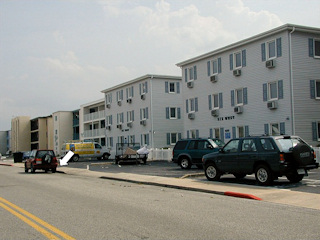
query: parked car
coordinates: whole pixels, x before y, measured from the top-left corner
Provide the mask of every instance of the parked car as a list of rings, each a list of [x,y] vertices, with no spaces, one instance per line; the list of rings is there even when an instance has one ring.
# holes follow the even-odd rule
[[[306,174],[307,176],[307,171],[319,167],[319,163],[316,163],[314,151],[304,140],[297,136],[263,136],[259,137],[249,137],[233,139],[228,142],[220,151],[203,156],[204,171],[208,180],[219,180],[222,175],[228,173],[232,174],[237,178],[243,178],[248,174],[255,173],[256,182],[261,185],[269,185],[274,180],[282,176],[286,176],[289,181],[295,183],[301,181]]]
[[[53,150],[32,150],[28,159],[26,159],[25,164],[25,172],[27,173],[30,168],[31,173],[35,173],[35,170],[39,169],[47,171],[50,170],[54,173],[56,172],[56,169],[58,165],[58,162]]]
[[[196,165],[198,168],[202,168],[202,159],[203,155],[210,153],[219,151],[219,148],[223,147],[224,143],[219,139],[210,139],[198,138],[196,139],[183,139],[178,141],[175,145],[173,149],[173,156],[172,161],[178,164],[183,169],[190,169],[192,165]]]
[[[23,160],[25,160],[29,158],[31,153],[31,151],[25,151],[27,152],[23,152]]]

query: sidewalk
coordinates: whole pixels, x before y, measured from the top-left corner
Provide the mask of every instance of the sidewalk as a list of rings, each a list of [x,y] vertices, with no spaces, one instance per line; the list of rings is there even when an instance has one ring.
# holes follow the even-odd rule
[[[307,193],[303,192],[291,191],[287,189],[279,189],[268,187],[251,186],[207,181],[200,182],[200,181],[188,178],[174,178],[144,175],[123,173],[118,173],[96,172],[85,169],[81,169],[66,167],[58,167],[57,172],[73,175],[79,175],[98,178],[122,181],[166,187],[173,188],[217,194],[221,195],[225,195],[269,202],[289,205],[320,210],[320,194]],[[24,168],[24,163],[13,163],[13,160],[0,160],[0,165],[12,166],[17,167]]]

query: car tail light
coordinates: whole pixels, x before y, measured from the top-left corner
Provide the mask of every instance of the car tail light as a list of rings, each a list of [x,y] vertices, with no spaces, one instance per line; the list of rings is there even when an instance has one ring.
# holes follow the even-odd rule
[[[42,164],[42,159],[34,159],[36,160],[36,164]]]
[[[280,153],[280,161],[281,163],[285,162],[285,158],[283,153]]]
[[[316,160],[316,152],[314,150],[313,153],[314,160]]]

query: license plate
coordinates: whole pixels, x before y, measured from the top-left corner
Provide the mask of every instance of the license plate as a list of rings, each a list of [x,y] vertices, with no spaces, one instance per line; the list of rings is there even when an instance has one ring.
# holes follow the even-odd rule
[[[297,169],[298,174],[305,174],[305,169]]]

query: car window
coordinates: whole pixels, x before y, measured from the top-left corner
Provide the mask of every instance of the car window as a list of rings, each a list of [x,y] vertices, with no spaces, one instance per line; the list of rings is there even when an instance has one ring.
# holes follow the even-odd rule
[[[101,149],[102,148],[99,144],[95,144],[95,148],[97,149]]]
[[[52,156],[54,156],[54,155],[53,151],[47,150],[40,150],[42,151],[37,151],[36,157],[38,158],[42,158],[44,156],[48,154]]]
[[[300,141],[302,140],[295,138],[291,138],[293,139],[277,139],[278,143],[280,143],[281,146],[283,151],[286,152],[291,151],[293,147],[294,148],[298,143],[303,143],[303,141]]]
[[[271,141],[271,139],[260,139],[261,147],[262,145],[263,149],[268,151],[273,150],[275,149]]]
[[[224,152],[234,153],[238,151],[239,141],[240,140],[232,140],[228,143],[227,144],[224,148],[223,147]]]
[[[190,141],[188,148],[189,149],[196,149],[196,141]]]
[[[205,141],[198,141],[198,148],[199,150],[203,150],[210,149],[210,145],[212,148],[212,146],[208,141],[204,140]]]
[[[36,154],[36,150],[32,150],[34,151],[31,151],[30,158],[34,158]]]
[[[218,147],[222,148],[225,144],[224,145],[224,141],[223,143],[220,139],[215,139],[211,140],[217,145],[218,145]]]
[[[257,151],[255,143],[253,139],[244,139],[242,143],[241,150],[243,152],[253,152]]]
[[[178,141],[175,146],[174,149],[177,150],[181,150],[185,149],[186,145],[187,145],[187,141]]]

